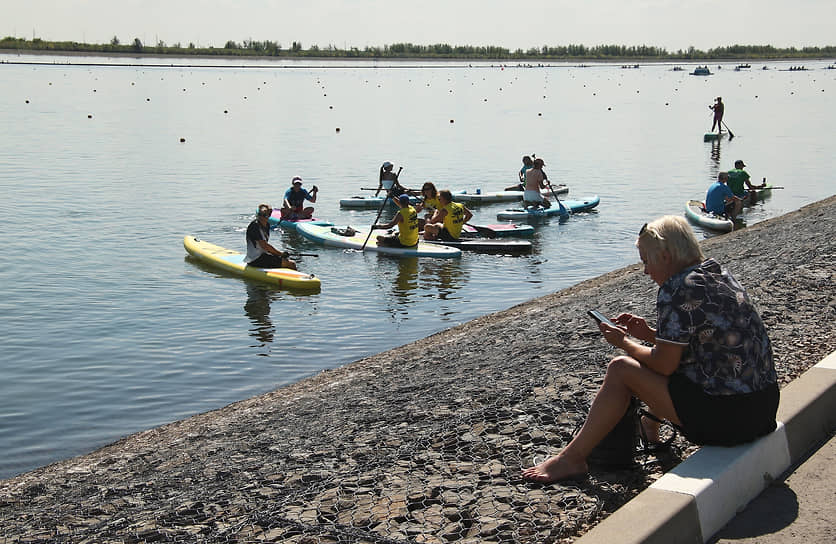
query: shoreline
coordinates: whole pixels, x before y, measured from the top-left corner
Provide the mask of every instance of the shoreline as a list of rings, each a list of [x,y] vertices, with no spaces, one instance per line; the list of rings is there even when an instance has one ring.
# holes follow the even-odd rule
[[[623,310],[653,318],[656,288],[636,264],[440,332],[419,341],[330,370],[275,391],[161,427],[137,433],[88,454],[65,460],[0,482],[0,541],[50,542],[57,539],[111,541],[245,541],[472,542],[495,540],[526,542],[572,542],[697,449],[680,438],[675,442],[675,455],[636,471],[593,472],[585,483],[545,486],[523,482],[518,473],[536,457],[554,453],[570,439],[600,384],[608,360],[616,351],[603,341],[585,311],[593,307],[610,314]],[[793,212],[702,243],[705,253],[730,270],[749,292],[769,329],[782,388],[836,348],[836,309],[833,262],[836,251],[836,195]]]

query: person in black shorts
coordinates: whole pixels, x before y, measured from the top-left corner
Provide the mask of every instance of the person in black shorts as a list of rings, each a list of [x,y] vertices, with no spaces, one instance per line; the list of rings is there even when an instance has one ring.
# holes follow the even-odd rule
[[[288,253],[280,251],[269,243],[269,236],[270,232],[269,219],[273,210],[268,204],[259,204],[256,217],[249,225],[246,232],[246,242],[247,250],[244,262],[249,266],[260,268],[285,268],[296,269],[296,263],[288,258]]]
[[[593,449],[616,425],[625,413],[633,396],[645,402],[653,416],[667,420],[681,429],[684,436],[696,444],[731,446],[751,441],[775,430],[779,391],[771,344],[763,322],[743,287],[713,259],[705,259],[697,240],[685,219],[678,216],[665,216],[642,227],[636,244],[647,275],[659,286],[657,298],[657,329],[652,329],[642,317],[624,313],[613,319],[615,326],[600,322],[599,327],[607,342],[627,353],[610,361],[604,380],[581,430],[559,454],[523,471],[523,478],[543,484],[586,474],[588,468],[586,460]],[[658,441],[658,423],[643,417],[642,424],[650,442]]]

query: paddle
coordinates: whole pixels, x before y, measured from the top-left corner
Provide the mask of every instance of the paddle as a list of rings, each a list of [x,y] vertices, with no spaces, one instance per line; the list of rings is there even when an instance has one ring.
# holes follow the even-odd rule
[[[370,228],[369,233],[362,246],[361,247],[361,251],[364,251],[374,229],[374,227],[377,223],[388,200],[391,196],[391,188],[387,190],[386,197],[384,198],[378,211],[377,216]],[[398,177],[404,167],[400,166],[396,178]],[[394,188],[394,182],[392,186]]]
[[[725,127],[729,134],[729,140],[733,139],[735,137],[733,133],[724,121],[722,121],[722,123]]]
[[[293,257],[300,256],[315,257],[319,257],[319,255],[318,254],[308,253],[299,253],[293,252],[295,253],[288,253],[288,256],[295,256]]]

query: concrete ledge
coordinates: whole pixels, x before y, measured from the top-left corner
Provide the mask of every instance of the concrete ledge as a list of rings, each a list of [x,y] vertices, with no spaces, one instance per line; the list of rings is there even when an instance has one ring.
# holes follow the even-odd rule
[[[580,544],[620,542],[633,544],[692,543],[706,542],[775,479],[803,457],[811,447],[831,433],[836,425],[836,351],[782,389],[778,413],[778,427],[775,432],[752,443],[730,448],[716,447],[703,447],[632,500],[576,541]]]

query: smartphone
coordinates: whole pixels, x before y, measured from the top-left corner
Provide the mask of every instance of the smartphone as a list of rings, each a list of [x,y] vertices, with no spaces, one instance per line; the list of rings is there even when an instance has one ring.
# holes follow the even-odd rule
[[[604,322],[613,327],[619,327],[603,314],[595,310],[588,310],[588,315],[598,323]]]

